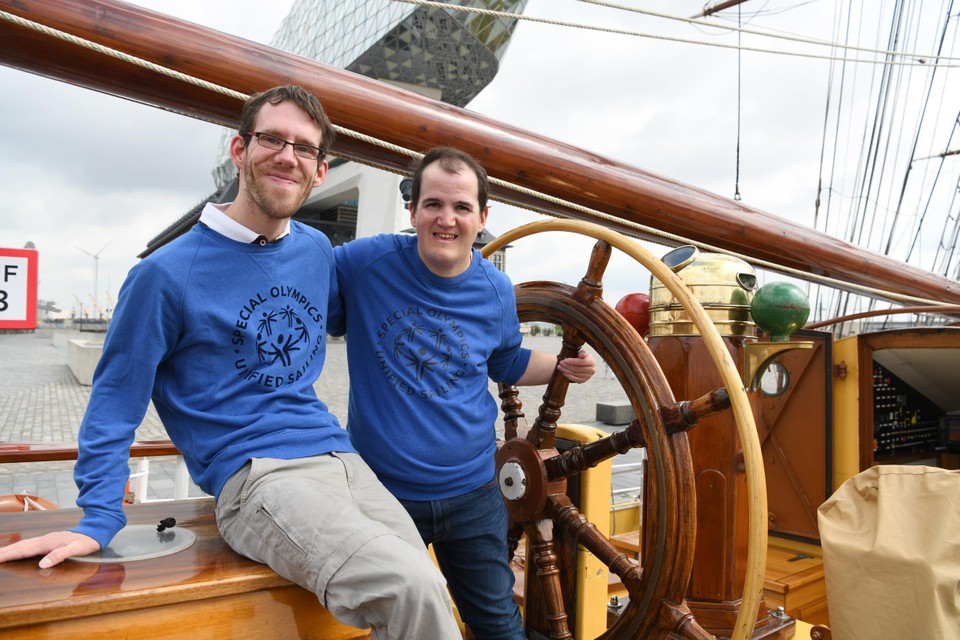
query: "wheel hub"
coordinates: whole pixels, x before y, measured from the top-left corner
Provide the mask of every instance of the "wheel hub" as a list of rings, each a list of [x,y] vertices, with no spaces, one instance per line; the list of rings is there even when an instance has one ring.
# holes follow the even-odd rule
[[[498,475],[498,480],[502,497],[511,502],[519,500],[526,494],[527,481],[526,476],[521,465],[515,461],[510,461],[503,465]]]
[[[524,522],[537,518],[542,512],[546,502],[547,484],[547,474],[539,450],[525,439],[517,438],[507,442],[497,451],[496,458],[498,484],[509,515],[515,522]]]

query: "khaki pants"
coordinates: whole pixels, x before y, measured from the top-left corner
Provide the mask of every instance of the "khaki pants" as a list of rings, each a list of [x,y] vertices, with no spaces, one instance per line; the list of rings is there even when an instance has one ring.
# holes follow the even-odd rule
[[[397,639],[433,638],[454,640],[460,637],[443,578],[431,561],[411,519],[357,454],[336,453],[293,460],[255,458],[228,480],[217,499],[216,512],[218,527],[225,541],[238,553],[267,565],[283,577],[315,593],[327,609],[342,623],[361,628],[372,627],[374,638]]]

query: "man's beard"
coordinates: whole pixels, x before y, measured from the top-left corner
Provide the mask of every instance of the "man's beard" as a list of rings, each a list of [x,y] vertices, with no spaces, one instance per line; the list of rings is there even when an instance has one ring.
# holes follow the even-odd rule
[[[273,169],[263,164],[255,168],[248,163],[245,171],[247,192],[255,205],[269,218],[283,220],[291,218],[305,201],[311,190],[311,184],[305,181],[299,170],[293,173],[281,172],[286,176],[296,180],[301,189],[299,197],[293,194],[287,189],[272,185],[266,174],[270,173]],[[281,191],[283,196],[279,198],[268,193],[271,188]]]

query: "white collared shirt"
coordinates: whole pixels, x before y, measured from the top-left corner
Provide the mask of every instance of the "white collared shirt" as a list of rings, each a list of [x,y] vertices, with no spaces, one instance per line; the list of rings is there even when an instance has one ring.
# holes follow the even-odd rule
[[[229,217],[225,212],[231,203],[216,204],[207,202],[202,211],[199,221],[212,230],[228,238],[239,242],[248,243],[256,242],[261,235]],[[289,219],[282,232],[274,241],[284,237],[290,233]]]

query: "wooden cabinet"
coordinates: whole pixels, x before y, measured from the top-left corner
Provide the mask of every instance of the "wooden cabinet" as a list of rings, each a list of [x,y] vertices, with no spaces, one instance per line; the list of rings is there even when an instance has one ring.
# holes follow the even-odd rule
[[[934,435],[931,421],[936,420],[939,432],[941,419],[960,420],[960,371],[956,364],[960,359],[960,327],[900,329],[855,335],[835,341],[833,352],[833,490],[837,489],[847,479],[877,464],[918,464],[954,468],[960,460],[960,443],[945,442],[942,434]]]
[[[956,366],[960,353],[960,327],[945,327],[884,331],[857,336],[858,347],[860,432],[859,437],[860,471],[877,464],[900,464],[919,463],[935,465],[942,464],[941,455],[945,450],[939,434],[939,417],[960,411],[960,375]]]

